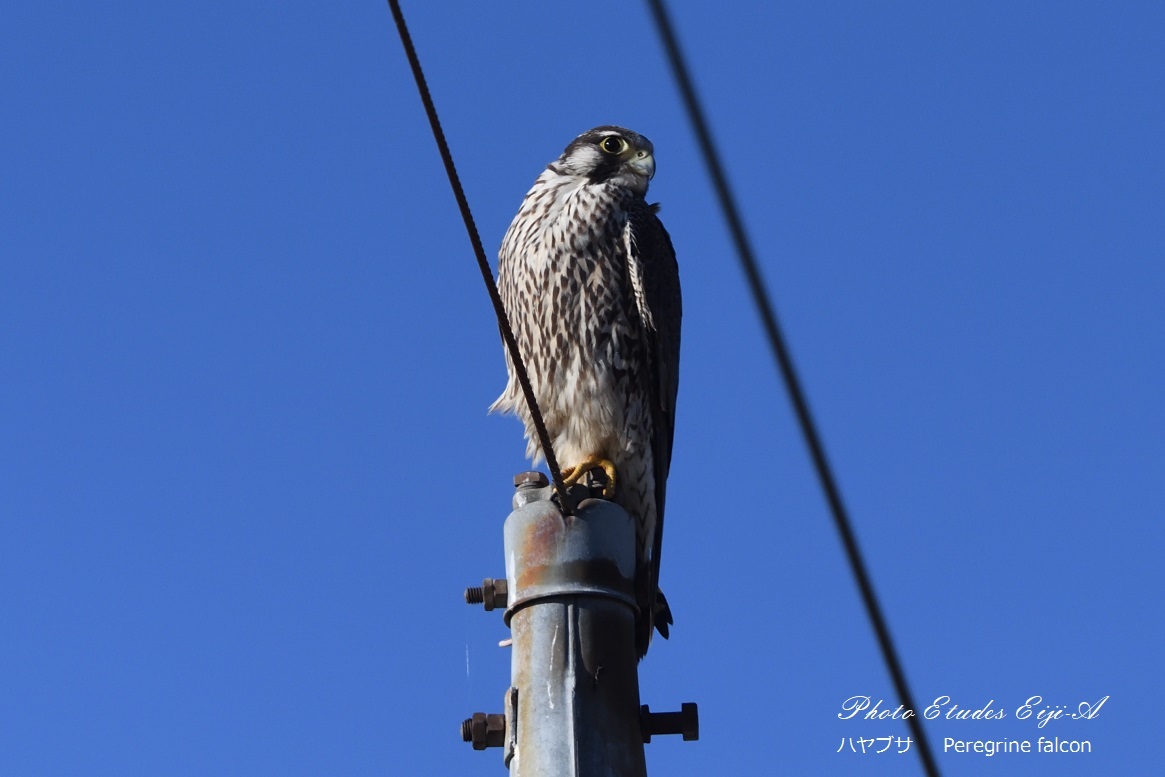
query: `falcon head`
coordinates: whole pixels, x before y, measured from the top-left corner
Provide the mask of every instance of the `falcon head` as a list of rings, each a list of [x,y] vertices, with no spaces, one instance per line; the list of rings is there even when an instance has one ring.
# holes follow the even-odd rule
[[[583,133],[570,143],[556,162],[551,165],[558,172],[587,179],[587,183],[612,183],[630,189],[641,197],[646,193],[649,181],[654,174],[655,168],[652,143],[642,135],[618,126],[601,126]]]

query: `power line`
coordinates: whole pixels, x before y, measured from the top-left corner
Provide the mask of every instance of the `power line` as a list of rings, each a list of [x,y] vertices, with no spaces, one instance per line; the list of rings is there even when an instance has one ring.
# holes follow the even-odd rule
[[[838,487],[777,319],[774,307],[769,297],[700,103],[663,0],[647,0],[696,135],[757,309],[778,365],[841,540],[898,696],[906,708],[916,710],[902,667],[858,545]],[[927,775],[937,777],[939,772],[918,715],[907,719]]]
[[[437,145],[493,306],[500,330],[534,424],[544,456],[560,499],[563,514],[570,515],[573,509],[551,442],[544,420],[537,403],[528,374],[500,296],[465,194],[461,184],[414,46],[407,28],[398,0],[387,0],[404,48]]]

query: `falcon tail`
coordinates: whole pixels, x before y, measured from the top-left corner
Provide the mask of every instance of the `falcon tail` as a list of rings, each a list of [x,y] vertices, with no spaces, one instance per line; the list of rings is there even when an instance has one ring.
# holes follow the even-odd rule
[[[636,625],[637,656],[641,660],[646,653],[651,640],[653,631],[658,631],[664,639],[669,639],[669,627],[674,624],[673,616],[666,598],[661,590],[657,589],[649,618],[640,617]]]

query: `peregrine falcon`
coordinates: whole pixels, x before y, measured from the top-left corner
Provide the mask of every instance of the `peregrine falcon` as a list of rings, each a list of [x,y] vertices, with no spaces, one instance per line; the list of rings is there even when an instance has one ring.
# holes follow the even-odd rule
[[[644,197],[655,170],[652,142],[639,134],[617,126],[600,126],[577,137],[536,179],[504,237],[499,256],[498,287],[558,459],[569,485],[591,470],[603,470],[605,495],[624,508],[636,522],[638,570],[636,583],[640,614],[636,628],[638,656],[645,655],[654,627],[666,638],[672,614],[657,587],[666,480],[671,460],[680,345],[681,299],[677,265],[670,237]],[[509,384],[490,409],[516,414],[525,424],[527,455],[537,463],[543,453],[508,353]]]

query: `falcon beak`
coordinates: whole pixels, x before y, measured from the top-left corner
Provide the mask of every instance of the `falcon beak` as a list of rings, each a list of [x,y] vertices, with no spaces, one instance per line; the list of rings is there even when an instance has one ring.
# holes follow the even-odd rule
[[[654,176],[655,168],[655,163],[654,158],[651,153],[645,150],[639,150],[635,154],[627,163],[629,167],[638,173],[645,176],[650,179]]]

